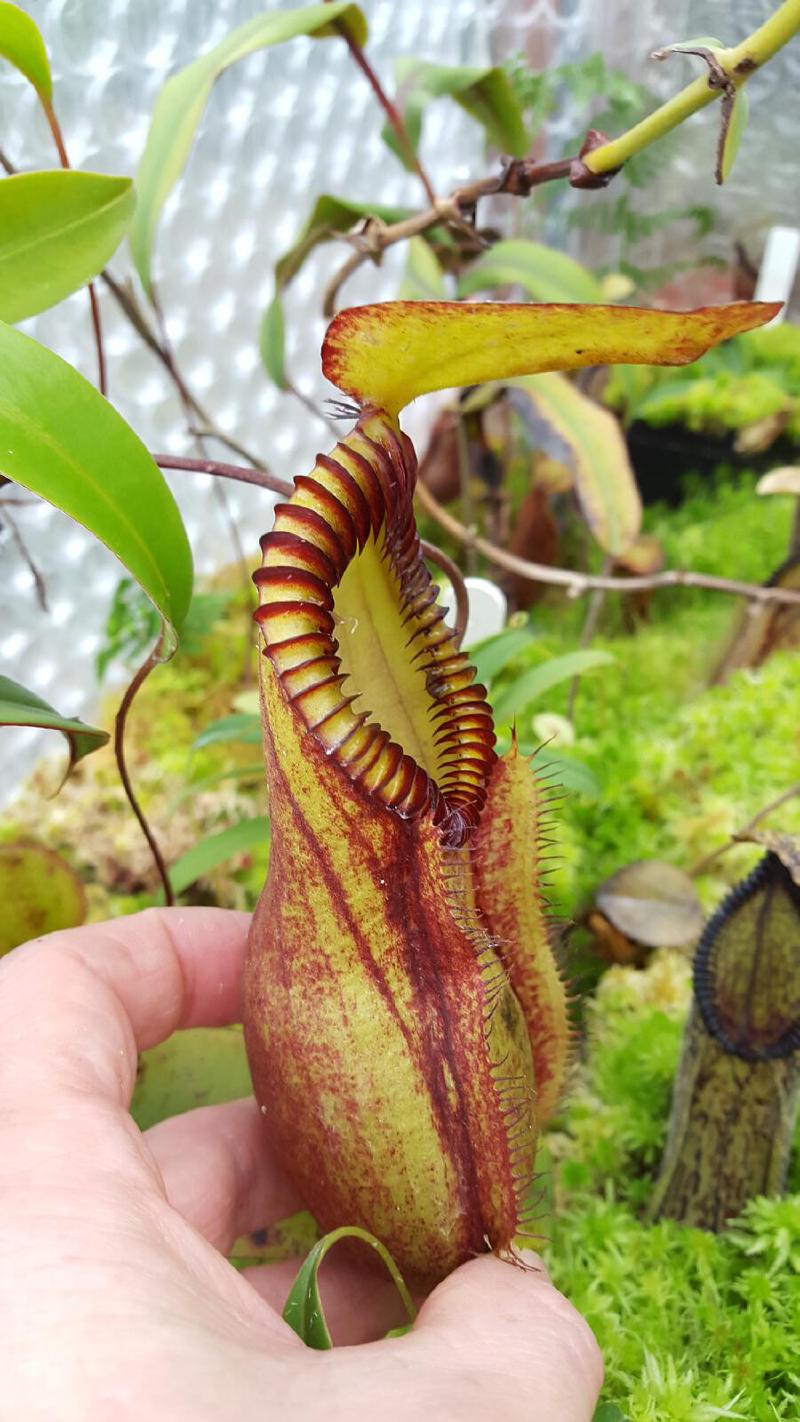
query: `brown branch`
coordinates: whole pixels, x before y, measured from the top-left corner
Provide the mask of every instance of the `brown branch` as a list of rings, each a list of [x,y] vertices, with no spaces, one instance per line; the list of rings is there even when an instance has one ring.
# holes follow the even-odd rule
[[[134,699],[139,689],[154,668],[162,660],[163,633],[153,651],[134,676],[123,696],[115,718],[114,739],[114,753],[121,782],[130,806],[138,822],[149,847],[162,884],[167,905],[172,906],[175,901],[167,867],[153,833],[134,791],[126,763],[124,741],[127,718]]]
[[[5,497],[0,503],[0,512],[21,557],[33,578],[37,600],[41,611],[45,613],[49,611],[46,586],[44,578],[36,564],[13,517],[7,510],[10,503],[15,502]],[[20,504],[25,503],[36,502],[19,500]]]
[[[402,116],[396,106],[385,92],[363,49],[349,32],[345,23],[338,19],[333,26],[344,40],[354,61],[368,82],[386,116],[387,120],[397,139],[404,162],[414,171],[422,184],[428,201],[433,206],[436,202],[435,191],[415,151]]]
[[[469,599],[467,587],[461,569],[439,546],[420,538],[420,546],[423,556],[438,566],[451,583],[456,603],[454,629],[459,645],[463,640],[469,615]]]
[[[4,150],[0,147],[0,165],[9,176],[16,174],[18,170],[16,167],[7,156]]]
[[[792,605],[800,605],[800,591],[747,583],[684,570],[669,570],[655,575],[624,577],[588,574],[532,562],[505,551],[467,527],[446,510],[424,485],[417,483],[416,494],[422,508],[448,532],[467,547],[473,547],[491,562],[529,580],[565,588],[573,598],[595,589],[606,589],[621,593],[680,587],[696,587],[749,599],[755,602],[775,602]]]
[[[293,491],[292,483],[285,481],[263,469],[253,468],[251,469],[207,459],[196,459],[157,453],[151,456],[160,468],[208,474],[241,482],[265,489],[285,497],[290,497]]]
[[[429,208],[394,224],[385,224],[376,219],[370,220],[365,231],[344,237],[355,249],[328,284],[323,299],[323,311],[327,318],[334,314],[339,290],[346,280],[367,260],[378,262],[385,248],[419,235],[438,225],[452,226],[462,232],[466,229],[475,236],[473,226],[467,227],[467,220],[472,224],[478,201],[484,197],[505,194],[526,198],[536,185],[569,176],[575,158],[568,158],[549,163],[537,163],[528,159],[512,160],[504,164],[499,173],[472,182],[457,189],[447,198],[435,199]]]
[[[107,365],[102,331],[99,300],[94,283],[89,283],[88,287],[93,331],[97,355],[98,369],[98,387],[102,395],[107,396],[108,392],[107,373]]]
[[[706,871],[707,867],[714,862],[731,848],[733,844],[747,838],[757,827],[760,822],[790,799],[800,795],[800,781],[766,805],[753,816],[741,829],[737,831],[722,845],[704,856],[688,871],[691,876],[695,876]]]

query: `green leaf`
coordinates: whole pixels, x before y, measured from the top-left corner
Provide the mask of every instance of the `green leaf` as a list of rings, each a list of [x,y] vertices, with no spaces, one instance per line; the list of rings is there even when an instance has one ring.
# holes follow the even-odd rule
[[[738,152],[747,125],[749,114],[749,96],[743,87],[736,92],[728,119],[721,132],[718,162],[719,172],[719,181],[725,183],[729,175]]]
[[[344,1226],[327,1234],[314,1245],[302,1265],[291,1288],[283,1313],[283,1318],[307,1346],[320,1350],[329,1350],[333,1345],[327,1325],[318,1289],[318,1271],[327,1253],[340,1239],[349,1238],[361,1240],[377,1253],[390,1274],[399,1292],[412,1324],[416,1316],[416,1311],[404,1280],[391,1254],[379,1240],[365,1230],[355,1226]]]
[[[360,219],[374,217],[387,224],[403,221],[409,214],[408,209],[361,201],[345,199],[329,194],[322,194],[316,199],[311,213],[301,228],[291,246],[278,260],[275,267],[276,285],[279,292],[287,286],[301,268],[311,251],[317,246],[354,227]]]
[[[179,630],[189,605],[192,586],[191,552],[179,511],[158,467],[134,432],[104,398],[66,362],[28,337],[0,323],[0,472],[64,511],[103,542],[137,580],[164,618],[170,636]]]
[[[435,254],[423,237],[413,237],[407,242],[405,271],[396,298],[403,300],[438,300],[447,297],[443,271]]]
[[[610,663],[614,660],[610,653],[588,649],[575,651],[549,660],[528,670],[510,686],[500,693],[494,704],[495,719],[499,722],[510,722],[515,716],[523,714],[530,705],[555,686],[580,674]]]
[[[483,640],[469,648],[469,658],[477,670],[477,680],[484,685],[489,684],[508,663],[522,651],[534,644],[534,637],[528,628],[507,628],[499,633]]]
[[[530,297],[537,301],[603,303],[602,286],[587,269],[567,255],[545,245],[523,239],[511,239],[496,243],[491,249],[477,258],[459,280],[458,294],[461,298],[499,286],[519,285]]]
[[[261,816],[244,820],[198,841],[170,867],[170,878],[174,893],[180,894],[198,879],[215,867],[236,855],[257,846],[267,846],[269,834],[267,818]]]
[[[252,1090],[241,1025],[189,1029],[176,1032],[164,1042],[141,1053],[130,1113],[142,1132],[163,1120],[201,1106],[220,1104],[249,1096]]]
[[[260,330],[260,351],[264,367],[279,390],[287,389],[285,366],[285,333],[284,312],[280,296],[277,291],[272,301],[265,311]]]
[[[396,97],[412,147],[416,153],[421,134],[423,111],[429,102],[440,97],[451,97],[483,127],[488,141],[504,154],[520,157],[527,151],[527,136],[519,103],[505,70],[499,67],[479,68],[445,66],[411,58],[402,58],[395,65]],[[406,166],[411,166],[400,149],[394,131],[387,124],[382,131],[383,140]]]
[[[570,468],[581,510],[592,533],[602,548],[615,557],[622,555],[633,543],[641,530],[642,504],[626,443],[619,424],[613,415],[583,394],[574,383],[558,373],[546,373],[515,380],[507,398],[526,423],[536,444]]]
[[[260,718],[257,714],[243,713],[230,714],[212,723],[202,731],[193,743],[193,749],[200,749],[207,746],[220,743],[235,742],[246,744],[260,744],[262,736]]]
[[[69,170],[55,170],[13,175],[0,182],[0,319],[13,323],[52,307],[97,275],[116,250],[127,229],[135,207],[135,196],[131,179]]]
[[[601,792],[601,786],[593,771],[584,763],[571,757],[551,752],[549,747],[524,747],[519,748],[527,753],[539,754],[533,762],[534,773],[543,775],[572,793],[580,794],[589,799],[597,799]]]
[[[7,3],[0,3],[0,55],[17,68],[31,83],[45,106],[49,107],[52,96],[52,80],[48,57],[42,37],[34,21],[15,4]]]
[[[104,641],[97,654],[95,667],[98,683],[102,681],[111,662],[119,659],[132,671],[141,664],[148,649],[154,644],[160,630],[160,618],[155,608],[133,579],[121,578],[115,587],[104,631]]]
[[[41,844],[26,840],[0,845],[0,957],[18,945],[45,934],[78,926],[86,920],[86,897],[83,885],[75,872],[62,856]]]
[[[69,760],[67,774],[81,758],[107,743],[110,733],[88,725],[79,719],[65,717],[31,691],[6,677],[0,675],[0,725],[27,726],[58,730],[66,737],[69,745]]]
[[[609,1402],[603,1402],[598,1407],[595,1412],[592,1422],[629,1422],[629,1419],[622,1412],[616,1404]]]
[[[594,773],[585,763],[552,750],[549,745],[518,739],[517,744],[518,750],[522,755],[533,757],[532,770],[535,776],[541,776],[573,793],[580,794],[590,799],[598,798],[601,791],[600,783]],[[511,748],[512,736],[502,728],[498,733],[495,748],[498,755],[502,756]]]
[[[359,6],[346,0],[334,0],[285,11],[268,10],[233,30],[226,38],[168,80],[158,96],[136,180],[139,202],[131,233],[131,252],[145,291],[151,291],[151,254],[159,216],[168,195],[184,168],[201,118],[215,80],[230,65],[258,50],[303,35],[320,38],[337,35],[334,21],[342,24],[360,45],[367,37],[367,25]]]

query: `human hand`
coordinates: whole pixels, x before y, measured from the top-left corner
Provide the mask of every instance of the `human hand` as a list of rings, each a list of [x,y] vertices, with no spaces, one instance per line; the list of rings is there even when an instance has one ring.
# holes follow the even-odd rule
[[[253,1100],[195,1110],[140,1134],[128,1113],[139,1051],[162,1041],[177,1029],[238,1021],[247,915],[202,908],[161,910],[34,940],[0,961],[0,1420],[10,1422],[247,1422],[274,1417],[289,1422],[351,1422],[378,1416],[382,1422],[479,1422],[590,1422],[603,1370],[590,1329],[540,1272],[524,1272],[487,1255],[464,1266],[432,1292],[409,1335],[318,1353],[306,1348],[280,1317],[297,1262],[237,1273],[224,1257],[235,1238],[289,1214],[302,1205],[270,1150],[266,1130]],[[333,1337],[351,1345],[398,1324],[394,1287],[332,1255],[319,1276]]]

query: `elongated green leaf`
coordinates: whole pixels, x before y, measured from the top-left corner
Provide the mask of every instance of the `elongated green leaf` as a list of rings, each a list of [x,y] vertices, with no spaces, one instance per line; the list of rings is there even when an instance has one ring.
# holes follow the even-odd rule
[[[285,331],[284,312],[280,296],[277,291],[272,301],[265,311],[260,330],[260,353],[265,368],[279,390],[286,390],[285,351]]]
[[[718,181],[724,183],[728,178],[739,150],[749,117],[749,97],[745,89],[741,88],[736,92],[730,114],[721,131],[718,159]]]
[[[421,237],[412,237],[407,244],[406,266],[401,284],[397,294],[400,300],[418,300],[443,299],[446,295],[444,273],[436,256],[429,244]]]
[[[411,58],[402,58],[395,65],[396,97],[412,147],[416,151],[421,135],[423,111],[429,102],[440,97],[451,97],[473,118],[483,126],[488,141],[503,153],[519,157],[526,152],[528,142],[521,109],[507,75],[503,69],[496,67],[481,68],[445,66]],[[406,156],[400,150],[394,131],[387,124],[382,131],[383,140],[408,167]]]
[[[15,4],[7,3],[0,3],[0,55],[16,67],[31,83],[44,103],[49,106],[52,95],[52,80],[48,57],[42,37],[34,21]]]
[[[571,469],[576,493],[587,524],[602,548],[614,556],[622,555],[638,536],[642,517],[641,500],[620,425],[611,413],[581,393],[575,384],[559,373],[546,373],[514,380],[517,389],[509,393],[509,399],[528,425],[535,442],[541,439],[543,431],[552,433],[558,442],[558,449],[548,448],[546,438],[543,447]]]
[[[313,249],[318,245],[354,227],[360,219],[374,217],[388,224],[401,221],[409,215],[408,209],[362,201],[345,199],[331,194],[321,194],[315,201],[314,206],[291,246],[278,260],[275,267],[277,291],[282,291],[296,275]]]
[[[13,323],[53,306],[98,274],[120,244],[135,209],[135,196],[131,179],[69,170],[54,170],[14,175],[0,182],[0,319]]]
[[[30,338],[0,323],[0,472],[50,502],[88,529],[118,557],[157,607],[169,629],[179,629],[190,603],[192,584],[191,551],[177,506],[160,472],[138,437],[105,399],[68,364]]]
[[[528,628],[508,628],[503,631],[482,641],[469,649],[470,659],[477,670],[477,681],[485,685],[491,682],[506,665],[520,652],[532,646],[535,639]]]
[[[550,660],[530,669],[500,694],[494,704],[495,717],[498,722],[508,722],[525,711],[546,692],[575,676],[612,662],[613,658],[608,652],[588,649],[575,651]]]
[[[459,280],[458,293],[462,298],[478,292],[501,286],[518,285],[533,299],[538,301],[600,303],[604,300],[602,286],[587,269],[567,255],[545,245],[523,239],[511,239],[496,243],[491,249],[477,258]]]
[[[218,743],[235,742],[246,744],[260,744],[262,737],[260,717],[255,713],[240,712],[222,718],[212,723],[201,732],[193,743],[193,749],[199,749]]]
[[[170,878],[174,893],[178,895],[203,875],[235,855],[259,845],[265,846],[268,842],[268,822],[264,816],[241,821],[194,844],[191,849],[177,859],[170,869]]]
[[[360,1240],[376,1252],[390,1274],[399,1292],[411,1323],[415,1320],[416,1311],[405,1282],[391,1254],[379,1240],[365,1230],[355,1226],[345,1226],[330,1232],[315,1244],[304,1261],[293,1284],[283,1311],[283,1318],[307,1346],[320,1350],[327,1350],[333,1347],[318,1289],[318,1271],[327,1253],[339,1241],[346,1238]]]
[[[109,739],[109,733],[89,725],[77,718],[64,717],[46,702],[25,687],[4,676],[0,676],[0,725],[27,726],[58,730],[67,738],[70,753],[69,769],[85,756],[104,745]]]
[[[319,3],[281,11],[273,9],[254,17],[234,30],[223,40],[171,78],[158,96],[136,182],[139,201],[130,239],[133,259],[145,289],[150,292],[152,247],[159,216],[165,201],[186,163],[200,119],[215,81],[226,68],[259,49],[303,35],[320,38],[336,35],[335,22],[342,24],[359,44],[365,42],[367,25],[359,6],[347,0],[332,0],[329,4]]]

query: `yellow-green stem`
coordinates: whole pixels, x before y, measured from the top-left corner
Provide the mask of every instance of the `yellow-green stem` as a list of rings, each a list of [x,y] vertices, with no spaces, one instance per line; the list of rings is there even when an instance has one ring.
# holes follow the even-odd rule
[[[585,154],[582,161],[590,171],[600,174],[616,170],[628,159],[676,127],[692,114],[719,97],[722,89],[709,87],[708,78],[704,75],[697,78],[671,99],[625,133]],[[754,70],[761,67],[800,30],[800,0],[784,0],[774,14],[741,43],[729,49],[717,51],[715,55],[731,84],[739,88]]]

